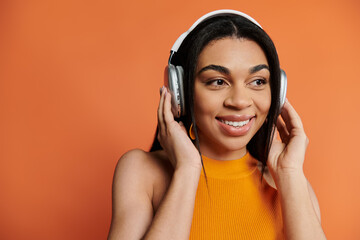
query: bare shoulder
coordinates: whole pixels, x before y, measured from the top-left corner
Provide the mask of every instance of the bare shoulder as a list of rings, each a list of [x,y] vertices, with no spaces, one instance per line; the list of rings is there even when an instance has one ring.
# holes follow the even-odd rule
[[[156,210],[156,204],[163,197],[158,194],[166,191],[167,187],[172,175],[171,170],[171,164],[166,160],[166,155],[163,151],[151,152],[146,152],[139,149],[135,149],[125,153],[119,160],[116,166],[113,180],[112,209],[112,221],[109,235],[109,239],[117,239],[118,236],[129,236],[139,239],[144,235],[151,222]]]
[[[165,189],[162,188],[167,188],[170,181],[173,173],[173,169],[170,162],[168,160],[165,152],[161,150],[153,152],[147,152],[140,149],[134,149],[125,153],[119,160],[116,167],[114,177],[114,186],[118,181],[123,182],[121,178],[127,179],[127,181],[132,180],[133,183],[137,183],[140,185],[138,187],[145,191],[151,200],[156,202],[157,195]]]
[[[121,174],[127,174],[127,171],[131,171],[131,175],[135,173],[137,175],[140,173],[144,173],[148,172],[152,170],[159,170],[165,163],[166,162],[161,160],[161,154],[157,152],[147,152],[143,150],[139,149],[134,149],[129,151],[122,155],[118,162],[115,170],[115,174],[116,174],[120,171]]]
[[[143,150],[139,149],[134,149],[125,153],[119,160],[116,167],[114,177],[121,175],[131,175],[131,178],[145,179],[148,184],[152,180],[156,181],[159,178],[166,178],[172,174],[172,168],[170,163],[167,159],[166,155],[163,150],[152,152],[147,152]]]

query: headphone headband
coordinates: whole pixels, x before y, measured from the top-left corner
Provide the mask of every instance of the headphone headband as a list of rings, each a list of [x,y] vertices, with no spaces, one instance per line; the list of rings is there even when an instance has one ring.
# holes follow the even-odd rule
[[[258,22],[254,19],[248,15],[239,11],[227,9],[221,9],[223,10],[218,10],[210,12],[204,15],[197,20],[187,31],[180,35],[180,36],[175,42],[172,48],[171,47],[171,52],[177,52],[179,48],[183,41],[186,37],[197,25],[203,21],[216,16],[229,14],[233,14],[238,15],[244,17],[252,22],[261,28],[262,28]]]
[[[170,52],[170,56],[169,58],[164,81],[165,81],[165,86],[167,86],[172,95],[172,111],[175,118],[178,118],[185,115],[185,98],[183,84],[183,79],[184,71],[182,66],[176,66],[171,63],[172,57],[178,50],[180,46],[189,33],[200,23],[205,20],[216,16],[223,15],[231,14],[236,15],[243,17],[247,19],[262,29],[259,23],[258,23],[252,18],[246,14],[235,10],[222,9],[224,10],[219,10],[208,13],[201,17],[184,33],[176,40]],[[287,80],[285,72],[281,69],[280,90],[280,96],[279,100],[280,102],[279,113],[281,110],[281,108],[285,101],[286,97]]]

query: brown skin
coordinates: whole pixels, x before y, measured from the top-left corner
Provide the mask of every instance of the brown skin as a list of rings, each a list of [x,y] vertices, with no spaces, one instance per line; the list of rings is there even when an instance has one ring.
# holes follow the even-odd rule
[[[165,150],[150,153],[139,150],[132,150],[122,156],[115,170],[113,186],[113,215],[109,239],[189,239],[196,192],[201,170],[200,155],[190,140],[183,125],[175,121],[171,111],[171,95],[163,88],[158,109],[159,142]],[[271,99],[268,85],[257,84],[256,79],[260,78],[269,79],[269,74],[265,68],[253,75],[249,69],[260,64],[268,64],[261,49],[253,41],[225,38],[214,42],[208,45],[199,56],[199,67],[214,63],[226,67],[230,73],[220,75],[212,70],[197,76],[195,83],[195,110],[202,113],[196,116],[199,130],[201,148],[204,155],[217,159],[234,159],[242,157],[246,151],[246,145],[264,122]],[[325,239],[320,222],[319,206],[314,193],[303,173],[302,167],[308,142],[300,118],[292,106],[286,101],[281,116],[284,122],[278,120],[277,125],[282,141],[275,141],[270,152],[268,162],[269,170],[265,174],[265,180],[272,186],[277,188],[280,196],[286,239]],[[256,118],[253,128],[243,136],[233,138],[217,128],[216,115],[229,114],[255,114]],[[213,75],[223,78],[225,82],[203,85],[204,81],[213,79]]]
[[[263,124],[267,116],[271,103],[270,74],[266,57],[259,45],[253,41],[229,37],[211,43],[206,46],[199,56],[195,81],[195,115],[199,136],[201,152],[206,156],[214,159],[229,160],[240,158],[246,154],[246,145],[260,128]],[[222,130],[217,119],[224,116],[253,116],[253,124],[246,134],[238,136],[231,136]],[[216,68],[209,68],[209,66],[217,66],[227,71],[222,71]],[[265,66],[262,68],[256,68],[260,66]]]

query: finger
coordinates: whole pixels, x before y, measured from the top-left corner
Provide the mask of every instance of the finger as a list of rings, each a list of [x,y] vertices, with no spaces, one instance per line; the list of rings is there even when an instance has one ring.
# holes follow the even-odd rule
[[[162,87],[162,88],[159,104],[157,112],[158,118],[159,134],[162,130],[163,132],[165,128],[163,116],[163,112],[164,98],[165,94],[164,87]]]
[[[289,133],[294,129],[304,130],[303,129],[303,125],[300,117],[292,106],[288,101],[286,101],[282,110],[281,115],[285,123],[287,130]]]
[[[180,121],[179,124],[180,125],[182,130],[186,133],[187,131],[182,121]]]
[[[169,124],[174,121],[174,117],[172,112],[171,109],[171,94],[165,87],[165,96],[164,103],[163,114],[164,120],[166,124]]]
[[[289,134],[289,133],[284,122],[282,121],[280,117],[278,117],[276,124],[277,129],[280,136],[280,140],[281,138],[282,142],[286,142],[288,140]]]
[[[276,127],[272,137],[272,142],[276,142],[280,141],[279,136],[278,138],[279,135],[277,130]]]

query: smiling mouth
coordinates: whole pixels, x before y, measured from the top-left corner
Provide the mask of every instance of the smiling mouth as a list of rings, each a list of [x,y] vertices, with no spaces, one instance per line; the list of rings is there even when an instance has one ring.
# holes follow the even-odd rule
[[[218,118],[216,119],[223,123],[230,126],[237,128],[239,128],[243,126],[244,126],[249,123],[252,118],[249,119],[244,121],[231,121],[225,120]]]

